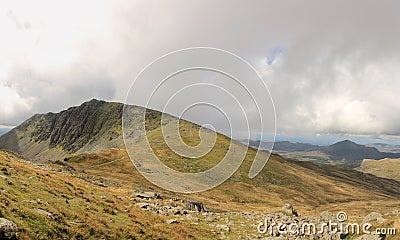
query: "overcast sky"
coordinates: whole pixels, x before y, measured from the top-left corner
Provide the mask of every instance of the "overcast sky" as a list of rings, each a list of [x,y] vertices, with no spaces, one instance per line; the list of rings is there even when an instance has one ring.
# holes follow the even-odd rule
[[[228,50],[246,59],[261,73],[275,102],[278,134],[282,136],[305,136],[309,137],[330,136],[364,136],[375,139],[398,141],[400,133],[400,1],[369,0],[347,1],[249,1],[136,1],[0,1],[0,125],[16,125],[37,112],[59,111],[71,105],[77,105],[92,98],[120,101],[124,100],[132,80],[148,63],[166,53],[184,48],[196,46],[208,46]]]

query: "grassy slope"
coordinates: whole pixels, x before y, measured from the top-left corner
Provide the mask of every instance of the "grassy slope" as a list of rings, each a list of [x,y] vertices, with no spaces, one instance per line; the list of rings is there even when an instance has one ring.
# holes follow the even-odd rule
[[[69,239],[121,239],[125,238],[148,239],[212,239],[217,236],[211,231],[216,227],[205,220],[205,216],[197,215],[202,220],[194,226],[192,221],[182,221],[178,224],[166,224],[165,221],[171,217],[146,212],[134,206],[130,192],[136,189],[149,188],[149,183],[133,170],[133,166],[125,156],[123,149],[112,149],[95,154],[83,155],[71,159],[69,163],[78,168],[84,168],[89,164],[103,164],[100,166],[88,168],[82,172],[68,173],[62,173],[22,160],[8,152],[0,152],[0,201],[0,215],[15,222],[21,230],[19,234],[21,239],[52,239],[56,238]],[[199,199],[216,208],[225,210],[229,209],[244,212],[252,210],[263,210],[263,212],[274,212],[274,202],[278,203],[279,199],[273,199],[274,195],[278,198],[280,193],[270,191],[244,183],[233,182],[232,180],[217,189],[197,195],[182,195],[178,197]],[[253,220],[234,214],[226,214],[216,223],[225,224],[225,218],[238,222],[228,234],[233,240],[250,233],[256,233],[254,225],[261,219]],[[77,178],[79,175],[91,176],[98,173],[99,179],[113,179],[122,185],[118,187],[100,187]],[[352,220],[361,221],[359,216],[355,212],[347,211],[352,205],[363,204],[369,205],[367,201],[343,205],[338,209],[331,205],[326,208],[332,211],[346,210],[349,214]],[[379,207],[379,212],[387,212],[386,208],[389,204],[390,199],[380,202],[374,201],[368,202],[378,205],[367,210],[375,210]],[[385,226],[399,226],[399,218],[390,218]],[[35,207],[52,213],[53,218],[34,212]],[[296,206],[302,215],[310,215],[314,212],[307,212],[298,203]],[[164,192],[162,197],[167,200],[177,195]],[[269,164],[282,164],[279,159],[273,158]],[[259,197],[259,202],[246,202],[253,200],[255,196]],[[62,169],[56,165],[50,165],[54,169]],[[231,199],[238,195],[240,199]],[[283,164],[283,168],[291,165]],[[155,190],[162,192],[159,188]],[[356,208],[352,210],[361,210]]]
[[[166,224],[165,217],[156,215],[140,210],[133,203],[129,194],[122,188],[100,187],[82,180],[68,173],[62,173],[48,170],[22,160],[8,152],[0,151],[0,215],[15,222],[20,229],[20,239],[52,239],[56,238],[69,239],[97,239],[101,238],[114,239],[134,238],[139,239],[171,239],[206,238],[211,233],[200,227],[194,227],[184,223],[177,225]],[[34,209],[42,209],[51,213],[53,217],[37,213]]]
[[[296,206],[302,214],[311,215],[324,209],[337,210],[348,210],[360,215],[365,214],[375,209],[391,208],[399,203],[400,193],[400,186],[398,182],[379,178],[351,170],[332,166],[318,166],[311,163],[286,159],[276,155],[272,156],[263,171],[255,179],[249,179],[247,175],[255,153],[255,149],[249,149],[243,164],[239,170],[225,183],[214,189],[201,193],[183,196],[197,199],[205,202],[213,208],[225,210],[250,211],[250,210],[261,211],[278,209],[284,202],[290,202]],[[73,166],[78,172],[83,170],[86,174],[105,177],[124,185],[135,185],[141,187],[155,187],[140,175],[134,168],[124,149],[110,149],[102,152],[70,157],[66,164]],[[186,172],[195,172],[207,169],[215,165],[228,147],[231,140],[219,134],[216,146],[210,153],[199,159],[193,160],[180,157],[170,150],[162,140],[160,129],[153,126],[147,135],[154,150],[165,164],[173,168]],[[197,126],[182,120],[180,129],[183,138],[189,145],[196,145],[199,140],[197,134]]]
[[[358,170],[363,172],[372,174],[380,177],[392,179],[399,181],[400,181],[400,159],[393,159],[371,160],[367,159],[362,161],[362,163]]]

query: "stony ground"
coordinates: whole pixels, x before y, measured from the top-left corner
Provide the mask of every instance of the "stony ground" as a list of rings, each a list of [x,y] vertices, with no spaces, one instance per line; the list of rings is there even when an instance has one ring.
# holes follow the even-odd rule
[[[175,224],[188,223],[192,225],[206,225],[215,236],[215,238],[222,239],[300,239],[321,239],[325,240],[348,239],[355,239],[359,240],[366,239],[376,240],[381,239],[397,239],[396,236],[385,236],[385,234],[367,234],[361,235],[362,231],[360,229],[360,235],[352,234],[351,227],[348,233],[330,233],[327,229],[323,232],[319,231],[321,225],[330,223],[337,224],[343,223],[344,227],[348,223],[347,218],[340,213],[334,214],[328,211],[321,212],[320,216],[300,216],[291,204],[284,204],[280,212],[272,213],[236,212],[222,212],[209,209],[200,202],[186,201],[178,198],[170,199],[165,199],[160,195],[154,192],[139,192],[135,194],[134,201],[142,210],[168,217],[167,224]],[[271,228],[265,229],[266,220],[270,225],[272,222],[290,224],[295,223],[301,226],[312,223],[316,225],[316,233],[308,232],[307,229],[303,232],[282,234],[278,233],[276,226],[271,233]],[[400,215],[400,210],[395,210],[384,215],[376,212],[372,212],[365,217],[362,222],[358,221],[360,225],[367,222],[376,227],[386,226]],[[370,228],[372,233],[374,228]]]
[[[215,203],[212,208],[206,203],[165,192],[148,189],[137,189],[129,188],[107,179],[82,173],[76,174],[63,166],[32,163],[19,159],[11,154],[3,152],[4,157],[0,162],[0,239],[166,239],[326,239],[400,239],[396,236],[386,235],[370,235],[358,236],[352,235],[319,233],[311,235],[305,234],[280,234],[275,227],[271,235],[270,228],[263,232],[265,224],[278,223],[293,224],[312,223],[318,226],[328,222],[339,223],[336,212],[332,213],[325,211],[313,216],[306,216],[296,211],[295,207],[302,204],[294,202],[293,204],[282,202],[282,209],[271,211],[236,211],[226,210],[222,207],[215,208]],[[400,207],[388,213],[381,214],[377,212],[372,212],[363,218],[350,220],[357,223],[370,222],[375,227],[394,227],[400,230]]]

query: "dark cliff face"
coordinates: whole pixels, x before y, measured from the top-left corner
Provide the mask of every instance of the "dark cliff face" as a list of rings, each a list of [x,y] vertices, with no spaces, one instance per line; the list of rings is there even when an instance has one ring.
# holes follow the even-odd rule
[[[100,138],[105,136],[110,141],[120,136],[121,123],[122,119],[123,104],[119,103],[111,103],[94,99],[77,107],[72,107],[59,113],[36,114],[8,134],[0,137],[0,148],[10,149],[16,143],[10,143],[11,135],[20,135],[13,137],[18,139],[29,138],[29,142],[34,143],[48,142],[48,148],[61,148],[63,151],[72,153],[77,151],[87,144]]]
[[[91,140],[96,138],[97,135],[111,129],[121,127],[121,120],[123,104],[115,103],[107,103],[103,101],[93,100],[85,103],[78,107],[71,108],[58,114],[48,116],[48,124],[50,124],[51,133],[42,134],[38,134],[38,137],[50,138],[50,147],[62,146],[66,151],[77,151]]]

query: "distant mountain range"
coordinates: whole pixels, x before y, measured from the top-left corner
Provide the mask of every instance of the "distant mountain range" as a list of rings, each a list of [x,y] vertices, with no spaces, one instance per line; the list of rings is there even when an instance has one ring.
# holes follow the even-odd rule
[[[366,146],[374,147],[378,149],[379,151],[386,152],[400,153],[400,145],[395,145],[383,143],[374,143],[372,144],[367,144]]]
[[[306,143],[295,143],[287,141],[278,141],[274,143],[273,148],[274,151],[283,151],[287,152],[304,151],[315,149],[319,147],[320,146]],[[269,142],[256,141],[250,140],[249,145],[254,147],[259,145],[261,149],[269,148],[272,144]]]
[[[0,128],[0,136],[1,136],[8,132],[9,130],[8,129],[4,129]]]
[[[294,143],[286,141],[279,141],[274,144],[274,151],[282,155],[303,160],[309,160],[318,163],[326,163],[349,166],[350,167],[358,167],[364,159],[372,159],[377,160],[387,158],[400,158],[400,153],[386,152],[380,152],[377,148],[358,144],[349,140],[344,140],[328,146],[321,146],[304,143]],[[265,143],[257,141],[251,141],[249,146],[257,146],[261,143],[260,147],[267,146],[272,143]]]
[[[12,127],[6,126],[4,126],[0,125],[0,136],[4,135],[6,133],[12,129]]]

